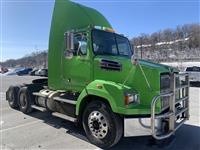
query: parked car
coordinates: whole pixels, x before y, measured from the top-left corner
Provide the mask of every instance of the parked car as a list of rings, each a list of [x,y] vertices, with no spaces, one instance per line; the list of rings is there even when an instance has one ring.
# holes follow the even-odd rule
[[[23,67],[17,67],[19,68],[12,69],[3,75],[17,75],[18,72],[24,69]]]
[[[1,67],[0,69],[0,73],[3,73],[1,74],[8,72],[9,70],[5,67]]]
[[[200,67],[196,66],[191,66],[193,67],[187,67],[185,70],[185,72],[189,73],[189,78],[190,82],[200,82]]]
[[[25,75],[29,74],[30,71],[32,71],[32,68],[24,68],[24,69],[17,72],[17,75]]]
[[[38,70],[39,69],[35,68],[30,72],[29,71],[29,75],[34,76],[35,76],[35,74]]]
[[[46,69],[40,69],[34,73],[36,74],[34,75],[38,76],[42,76],[47,77],[48,75],[48,70]]]

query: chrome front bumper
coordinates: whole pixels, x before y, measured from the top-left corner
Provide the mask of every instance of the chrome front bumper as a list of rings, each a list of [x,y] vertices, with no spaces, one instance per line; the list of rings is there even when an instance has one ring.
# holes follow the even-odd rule
[[[155,96],[152,100],[151,107],[151,129],[152,135],[155,139],[160,140],[167,138],[174,134],[177,129],[187,120],[189,119],[189,77],[187,73],[184,73],[180,74],[172,74],[170,77],[170,86],[171,92],[166,93]],[[156,107],[156,103],[162,99],[160,98],[167,97],[169,98],[169,104],[168,111],[164,113],[157,115],[155,111]],[[156,120],[163,120],[168,123],[168,131],[163,133],[163,132],[158,131],[158,129],[156,126]],[[181,82],[178,86],[176,80],[178,78],[184,78],[184,83],[182,84]],[[176,109],[176,105],[181,103],[182,104],[181,108]],[[180,94],[178,98],[176,98],[176,93]],[[162,121],[161,122],[162,125]]]

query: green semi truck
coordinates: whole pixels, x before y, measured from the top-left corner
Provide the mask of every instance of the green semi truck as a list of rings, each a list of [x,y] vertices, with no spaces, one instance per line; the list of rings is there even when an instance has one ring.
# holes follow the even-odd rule
[[[149,125],[145,127],[151,131],[151,135],[157,140],[162,140],[167,138],[174,134],[177,129],[189,118],[189,82],[187,74],[180,74],[178,70],[165,65],[158,64],[143,60],[136,60],[132,49],[128,39],[122,35],[115,33],[111,25],[104,16],[95,10],[67,0],[55,0],[55,3],[50,32],[48,56],[48,78],[45,78],[33,80],[31,84],[14,85],[9,87],[6,93],[6,98],[11,108],[19,108],[22,112],[27,114],[35,110],[39,110],[43,112],[48,111],[54,116],[62,118],[79,124],[83,126],[86,135],[90,142],[102,148],[109,148],[116,144],[124,134],[124,121],[128,118],[138,118],[136,119],[146,118],[150,120]]]

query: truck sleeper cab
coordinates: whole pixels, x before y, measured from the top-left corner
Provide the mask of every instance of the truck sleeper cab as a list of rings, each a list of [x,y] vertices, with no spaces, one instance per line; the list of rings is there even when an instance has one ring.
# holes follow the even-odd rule
[[[52,22],[50,36],[48,58],[48,78],[33,80],[31,84],[27,84],[10,86],[6,93],[6,98],[9,104],[13,108],[18,108],[24,113],[31,113],[34,109],[38,110],[51,112],[52,115],[58,117],[81,124],[90,142],[102,148],[108,148],[113,146],[122,138],[124,131],[124,120],[127,118],[149,118],[151,122],[145,127],[148,128],[154,138],[160,140],[170,137],[189,117],[189,85],[188,74],[179,74],[178,71],[171,67],[142,60],[133,60],[133,53],[128,39],[122,35],[116,34],[104,17],[94,10],[69,1],[63,2],[56,1]],[[66,14],[72,14],[86,19],[77,21]],[[84,17],[83,13],[87,13]],[[88,20],[88,15],[91,15]]]

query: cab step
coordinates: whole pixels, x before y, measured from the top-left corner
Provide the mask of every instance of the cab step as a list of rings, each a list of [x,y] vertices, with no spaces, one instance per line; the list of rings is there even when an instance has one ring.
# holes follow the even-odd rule
[[[46,108],[41,107],[36,105],[32,105],[30,106],[34,109],[36,109],[42,112],[46,112],[47,111]]]
[[[53,112],[52,114],[53,116],[61,118],[72,122],[77,122],[77,118],[74,118],[70,116],[68,116],[64,114],[56,112]]]
[[[59,97],[54,97],[53,99],[56,101],[62,102],[74,105],[76,105],[76,103],[77,101],[63,98]]]

